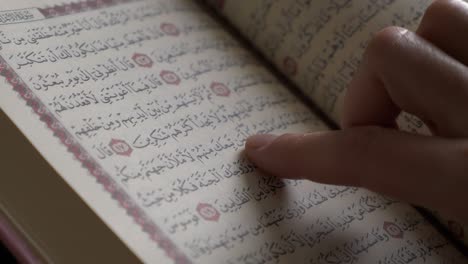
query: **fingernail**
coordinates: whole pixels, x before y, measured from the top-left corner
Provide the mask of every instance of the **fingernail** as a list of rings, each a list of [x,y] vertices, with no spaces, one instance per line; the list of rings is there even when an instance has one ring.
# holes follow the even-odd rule
[[[408,29],[399,27],[400,28],[397,28],[399,34],[404,35],[405,35],[410,31]]]
[[[255,135],[250,137],[247,139],[245,147],[248,149],[258,150],[259,149],[267,146],[268,145],[278,137],[276,135],[266,134],[258,134],[260,135]]]

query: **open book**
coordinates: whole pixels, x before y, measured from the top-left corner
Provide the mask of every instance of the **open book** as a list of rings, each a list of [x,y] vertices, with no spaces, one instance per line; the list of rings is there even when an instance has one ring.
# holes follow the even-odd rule
[[[358,66],[367,42],[374,32],[388,25],[400,25],[415,29],[430,1],[426,0],[251,0],[247,1],[131,0],[93,0],[79,1],[49,0],[5,0],[0,7],[0,107],[54,169],[56,174],[20,136],[4,116],[0,125],[3,150],[0,162],[5,171],[0,180],[1,238],[23,261],[64,263],[105,262],[204,263],[466,263],[467,259],[444,232],[436,228],[412,206],[362,189],[322,185],[303,181],[281,180],[260,173],[241,155],[246,137],[258,133],[304,132],[331,129],[338,120],[345,88]],[[462,238],[463,229],[452,221],[450,225]]]

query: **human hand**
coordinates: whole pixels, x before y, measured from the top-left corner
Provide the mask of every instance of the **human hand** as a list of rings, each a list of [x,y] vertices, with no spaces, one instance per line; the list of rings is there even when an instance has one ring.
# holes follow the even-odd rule
[[[259,168],[273,175],[284,178],[307,179],[322,183],[362,187],[418,205],[438,210],[468,223],[468,165],[468,34],[468,4],[458,0],[444,0],[433,3],[427,11],[416,33],[395,27],[387,28],[375,35],[367,48],[361,67],[350,84],[345,99],[342,130],[304,134],[289,134],[277,137],[272,135],[258,135],[250,137],[246,143],[246,154]],[[415,135],[396,130],[395,120],[402,110],[420,117],[430,128],[434,136]]]

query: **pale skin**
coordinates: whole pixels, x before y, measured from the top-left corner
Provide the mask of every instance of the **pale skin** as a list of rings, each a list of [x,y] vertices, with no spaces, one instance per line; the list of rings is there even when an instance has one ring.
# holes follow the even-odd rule
[[[340,130],[305,134],[267,135],[254,135],[246,141],[246,156],[262,170],[281,178],[306,179],[321,183],[362,187],[417,205],[437,210],[444,214],[468,223],[468,11],[468,4],[460,0],[440,0],[434,2],[426,12],[420,25],[416,32],[394,27],[386,28],[375,35],[366,50],[361,67],[350,84],[346,94]],[[420,117],[430,128],[433,136],[426,136],[406,133],[396,129],[395,120],[402,110]]]

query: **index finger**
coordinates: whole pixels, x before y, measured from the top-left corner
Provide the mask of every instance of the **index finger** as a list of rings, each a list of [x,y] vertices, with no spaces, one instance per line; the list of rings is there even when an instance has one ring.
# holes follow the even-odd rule
[[[458,199],[468,181],[464,174],[467,168],[464,151],[467,142],[460,142],[456,140],[410,134],[390,129],[374,127],[360,127],[335,131],[321,132],[309,134],[289,134],[278,137],[270,135],[257,135],[249,138],[246,144],[246,154],[260,169],[278,177],[298,179],[306,179],[321,183],[362,187],[405,201],[430,208],[438,209],[449,215],[459,216],[468,221],[468,214],[464,211],[465,204]]]

